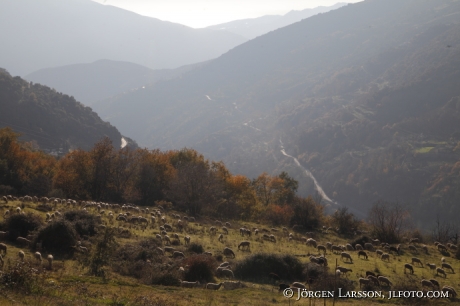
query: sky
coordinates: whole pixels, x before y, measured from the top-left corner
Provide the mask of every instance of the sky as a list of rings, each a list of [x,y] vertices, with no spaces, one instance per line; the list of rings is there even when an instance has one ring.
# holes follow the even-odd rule
[[[162,20],[174,22],[195,28],[199,28],[241,19],[254,18],[266,15],[283,15],[292,10],[300,10],[322,6],[331,6],[338,2],[356,3],[362,0],[255,0],[92,0],[107,5],[111,5],[135,12],[141,15],[152,17]]]

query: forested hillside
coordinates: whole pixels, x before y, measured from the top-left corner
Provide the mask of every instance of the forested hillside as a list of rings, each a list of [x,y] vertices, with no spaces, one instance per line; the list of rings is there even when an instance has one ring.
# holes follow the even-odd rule
[[[301,164],[310,169],[329,197],[340,203],[365,211],[372,200],[383,199],[402,201],[416,211],[420,220],[430,218],[435,211],[447,218],[459,213],[455,200],[458,196],[457,177],[459,117],[458,110],[460,58],[460,27],[458,20],[460,5],[457,1],[394,1],[370,0],[348,6],[310,18],[259,37],[236,48],[205,66],[189,73],[180,79],[161,83],[129,94],[111,99],[94,106],[103,117],[107,117],[124,132],[134,136],[144,146],[167,149],[192,146],[212,159],[225,161],[232,172],[253,176],[263,171],[289,171],[300,181],[299,189],[304,195],[315,193],[313,183],[293,161],[280,153],[282,142],[287,153],[298,158]],[[132,118],[142,119],[133,124]]]
[[[3,68],[0,72],[0,127],[9,127],[22,134],[21,139],[30,142],[35,147],[56,154],[64,154],[70,150],[79,148],[88,150],[103,137],[108,137],[113,141],[114,145],[120,147],[122,136],[118,130],[107,122],[102,121],[98,115],[89,108],[78,102],[72,97],[45,86],[26,81],[18,77],[13,77]]]

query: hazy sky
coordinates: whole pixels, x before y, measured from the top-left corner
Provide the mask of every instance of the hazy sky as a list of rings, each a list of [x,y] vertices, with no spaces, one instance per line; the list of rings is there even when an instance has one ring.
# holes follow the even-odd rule
[[[252,18],[259,17],[265,15],[282,15],[291,10],[299,10],[321,6],[329,6],[339,2],[356,3],[362,0],[346,0],[342,1],[338,0],[92,0],[96,2],[115,6],[138,13],[139,14],[186,25],[191,27],[198,28],[239,19]]]

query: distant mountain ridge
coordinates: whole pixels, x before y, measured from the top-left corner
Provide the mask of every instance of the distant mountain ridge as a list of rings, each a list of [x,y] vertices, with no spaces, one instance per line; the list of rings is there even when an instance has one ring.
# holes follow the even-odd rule
[[[205,63],[193,64],[174,69],[170,69],[154,70],[140,65],[127,62],[104,60],[99,60],[92,63],[84,64],[75,64],[52,68],[48,68],[42,69],[27,75],[24,78],[30,81],[48,86],[66,94],[74,96],[79,101],[86,105],[91,106],[94,102],[156,82],[160,80],[165,80],[177,77],[190,70]]]
[[[115,147],[120,147],[122,135],[115,127],[101,120],[99,116],[89,108],[76,101],[73,97],[57,92],[49,87],[25,81],[19,77],[12,77],[5,69],[0,69],[0,128],[10,126],[15,132],[22,134],[21,139],[25,141],[32,141],[45,151],[55,153],[65,153],[70,150],[80,148],[86,150],[91,149],[95,143],[105,137],[109,137]],[[131,140],[125,136],[126,141],[132,144]]]
[[[289,12],[284,15],[268,15],[256,18],[246,19],[233,21],[226,23],[206,27],[207,29],[218,30],[224,30],[244,37],[248,39],[252,39],[256,37],[277,29],[281,28],[302,20],[303,19],[308,18],[317,14],[324,13],[341,7],[347,5],[347,3],[338,3],[331,6],[320,6],[315,8],[302,10],[298,11],[294,10]]]
[[[438,1],[422,0],[368,0],[312,17],[246,42],[204,66],[189,72],[179,79],[159,82],[149,87],[103,101],[94,106],[99,113],[144,145],[152,148],[175,149],[186,146],[195,148],[213,160],[223,160],[232,172],[253,176],[264,171],[275,173],[286,171],[300,181],[299,189],[304,195],[315,193],[313,184],[293,161],[282,154],[280,145],[314,175],[328,196],[341,204],[365,211],[377,199],[398,200],[412,207],[418,220],[428,220],[442,204],[449,212],[443,211],[443,217],[449,218],[460,213],[460,208],[453,204],[460,196],[457,189],[460,155],[460,61],[460,2],[447,0]]]
[[[245,41],[243,37],[228,32],[205,29],[194,29],[181,25],[143,16],[115,7],[102,5],[88,0],[68,0],[64,1],[46,0],[0,1],[0,40],[2,44],[0,51],[0,66],[5,68],[14,75],[25,75],[43,68],[55,67],[79,63],[89,63],[102,59],[131,62],[154,69],[176,68],[181,66],[205,61],[217,57]]]

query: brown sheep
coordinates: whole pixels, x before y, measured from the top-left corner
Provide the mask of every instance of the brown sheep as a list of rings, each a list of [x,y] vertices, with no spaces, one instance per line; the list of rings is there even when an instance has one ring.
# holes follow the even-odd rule
[[[443,269],[447,269],[451,270],[452,273],[455,273],[454,270],[450,264],[446,263],[442,263],[442,267]]]
[[[362,256],[366,259],[368,259],[368,256],[366,252],[362,250],[361,249],[358,253],[358,257],[359,259],[361,255]]]
[[[407,262],[404,266],[404,273],[406,273],[406,269],[412,272],[410,273],[413,274],[414,274],[414,270],[412,265],[408,263]]]
[[[416,263],[420,264],[423,268],[423,264],[420,259],[416,257],[412,257],[412,265],[414,265]]]
[[[443,274],[445,279],[447,276],[445,272],[442,268],[437,268],[436,271],[436,275],[442,274],[442,276]]]
[[[352,264],[353,262],[352,258],[350,254],[345,252],[342,252],[341,254],[341,258],[342,262],[344,257],[345,259],[346,257],[347,261],[350,260]]]
[[[243,241],[238,245],[238,249],[239,251],[241,247],[241,250],[247,249],[245,250],[250,250],[250,242],[248,241]]]

